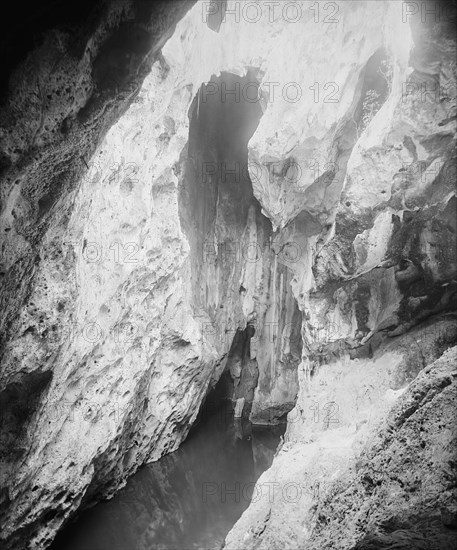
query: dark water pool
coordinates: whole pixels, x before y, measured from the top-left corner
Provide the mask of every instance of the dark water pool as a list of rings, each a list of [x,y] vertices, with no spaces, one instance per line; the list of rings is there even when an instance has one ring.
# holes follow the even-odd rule
[[[167,550],[220,549],[228,532],[247,507],[252,494],[253,484],[265,469],[269,467],[284,427],[251,429],[250,423],[235,421],[228,408],[224,407],[205,415],[183,444],[177,451],[141,468],[115,497],[82,513],[78,519],[63,530],[50,550]]]

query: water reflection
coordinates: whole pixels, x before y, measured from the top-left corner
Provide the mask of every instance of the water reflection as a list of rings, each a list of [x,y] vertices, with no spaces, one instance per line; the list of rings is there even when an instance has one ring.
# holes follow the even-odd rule
[[[113,499],[84,512],[77,521],[67,527],[52,546],[52,550],[163,550],[220,549],[228,532],[249,504],[255,482],[263,471],[270,466],[280,436],[284,430],[283,426],[270,429],[252,429],[249,423],[234,422],[230,411],[225,407],[205,416],[178,451],[140,469]]]

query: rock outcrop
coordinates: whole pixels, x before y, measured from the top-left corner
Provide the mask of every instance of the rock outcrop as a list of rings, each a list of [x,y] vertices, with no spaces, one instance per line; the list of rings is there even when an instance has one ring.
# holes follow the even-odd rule
[[[243,548],[301,548],[320,549],[391,548],[395,542],[399,548],[451,548],[455,537],[455,449],[457,433],[452,419],[455,414],[456,398],[455,347],[433,362],[457,335],[456,323],[447,320],[407,336],[400,336],[393,342],[379,348],[372,358],[347,360],[323,366],[312,380],[289,419],[288,432],[271,468],[261,476],[254,491],[255,499],[229,534],[224,548],[232,550]],[[411,346],[411,340],[417,340],[429,366],[423,368],[408,388],[393,389],[399,372],[403,373],[411,363],[417,367],[417,350]]]
[[[432,26],[418,11],[399,2],[296,3],[294,14],[280,6],[227,3],[163,3],[147,14],[135,3],[110,3],[95,26],[78,37],[53,32],[18,70],[11,81],[15,97],[3,107],[2,159],[5,168],[0,229],[4,235],[2,306],[5,310],[0,400],[5,405],[2,536],[7,546],[45,547],[62,524],[79,508],[112,494],[137,467],[176,449],[186,436],[207,393],[223,372],[232,379],[234,399],[244,399],[245,411],[255,423],[274,423],[290,412],[285,445],[259,483],[268,487],[290,475],[303,479],[332,480],[327,491],[294,502],[287,491],[271,502],[260,499],[251,505],[227,539],[228,548],[279,547],[327,544],[324,523],[340,533],[342,547],[416,528],[408,513],[389,531],[378,529],[395,505],[386,501],[379,516],[369,511],[369,528],[359,526],[369,500],[383,497],[364,480],[379,446],[386,461],[398,444],[388,438],[383,422],[393,422],[398,438],[411,437],[424,414],[419,403],[416,425],[404,424],[399,411],[417,390],[450,420],[451,352],[415,380],[420,371],[455,343],[456,276],[455,221],[455,42],[452,35],[452,8]],[[351,513],[356,524],[340,527],[354,479],[355,490],[369,489]],[[425,451],[416,455],[418,467],[427,458],[432,439],[425,439]],[[225,20],[205,16],[228,7]],[[449,499],[443,497],[444,518],[453,513]],[[425,428],[433,436],[434,415]],[[428,508],[417,505],[418,514],[428,514]],[[448,450],[448,434],[439,444]],[[402,467],[397,456],[392,471]]]
[[[456,15],[451,9],[430,21],[419,15],[404,18],[411,24],[411,43],[406,39],[407,27],[384,45],[389,53],[370,60],[359,80],[359,106],[352,110],[355,144],[350,152],[340,146],[337,168],[344,167],[343,183],[331,174],[324,185],[306,187],[304,208],[327,224],[310,242],[312,261],[297,272],[294,291],[303,313],[303,361],[299,368],[299,391],[296,408],[289,415],[285,442],[272,466],[258,481],[258,497],[226,538],[226,548],[392,548],[450,548],[455,540],[456,471],[455,432],[451,418],[455,412],[455,349],[433,363],[456,339],[456,252],[455,131],[456,88],[455,39],[449,34]],[[276,225],[287,227],[297,201],[289,202],[284,180],[277,180],[276,195],[284,198],[284,207],[276,213]],[[272,154],[284,161],[284,154],[272,152],[260,141],[250,141],[257,159]],[[350,126],[343,127],[342,140],[351,138]],[[380,86],[379,76],[386,76],[387,93]],[[379,67],[373,75],[373,61]],[[372,98],[378,103],[373,111]],[[296,146],[297,156],[304,153]]]
[[[1,344],[2,360],[0,373],[1,433],[1,506],[2,542],[13,548],[24,546],[41,547],[49,542],[66,515],[77,508],[92,479],[100,488],[104,480],[95,481],[97,468],[92,459],[99,457],[103,463],[113,449],[97,449],[100,442],[109,443],[110,437],[91,424],[94,416],[113,419],[113,426],[124,424],[120,410],[124,403],[112,395],[101,411],[87,390],[99,373],[90,371],[89,356],[97,345],[102,325],[81,324],[76,315],[78,296],[91,302],[92,296],[82,297],[74,247],[81,258],[83,240],[70,245],[69,223],[76,196],[83,180],[92,192],[95,172],[90,172],[91,158],[107,132],[125,112],[160,55],[161,47],[172,34],[176,23],[194,3],[186,1],[152,3],[122,1],[85,3],[76,10],[53,3],[51,10],[42,4],[40,14],[29,13],[34,28],[30,30],[26,12],[19,14],[21,21],[2,34],[2,39],[11,38],[9,55],[1,77],[10,76],[8,92],[2,95],[0,140],[2,181],[0,202],[1,260]],[[139,399],[126,387],[120,391],[126,400],[131,397],[126,438],[119,448],[135,446],[131,430],[136,411],[143,406],[144,396]],[[82,377],[89,383],[64,403],[58,382],[69,381],[65,391],[74,392]],[[117,337],[105,335],[121,346],[130,327],[119,322]],[[126,448],[118,454],[122,465],[133,471]],[[59,479],[52,472],[69,466],[69,475]],[[109,485],[115,486],[123,477],[108,473]],[[131,381],[135,387],[145,384],[133,371]],[[7,71],[12,59],[21,63],[10,75]],[[23,47],[38,46],[26,56]],[[66,349],[74,359],[62,359]],[[110,394],[110,382],[105,378],[105,387]],[[98,290],[106,284],[98,278]],[[79,462],[78,473],[72,469]],[[98,308],[95,302],[88,309]],[[75,347],[82,346],[73,356]]]

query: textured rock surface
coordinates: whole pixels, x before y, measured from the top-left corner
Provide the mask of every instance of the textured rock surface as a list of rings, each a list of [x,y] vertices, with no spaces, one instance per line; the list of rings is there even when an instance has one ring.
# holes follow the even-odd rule
[[[386,548],[395,544],[399,547],[451,548],[457,542],[456,529],[456,507],[457,503],[455,491],[457,431],[453,420],[457,404],[456,369],[457,349],[452,347],[442,358],[423,369],[393,408],[379,431],[362,454],[356,466],[355,472],[335,484],[316,506],[317,526],[310,548],[347,548],[357,541],[356,549],[373,547]],[[345,518],[340,516],[344,508]]]
[[[255,82],[249,73],[244,77],[225,73],[219,78],[212,78],[192,105],[188,150],[182,155],[183,171],[180,201],[180,211],[183,228],[189,240],[193,306],[197,315],[205,314],[209,322],[203,325],[204,337],[224,358],[225,367],[233,379],[233,399],[245,398],[244,416],[250,416],[257,423],[269,423],[286,414],[294,405],[297,392],[297,367],[301,357],[301,339],[297,330],[301,324],[301,316],[290,287],[291,273],[279,258],[285,253],[278,252],[270,221],[263,215],[253,192],[248,173],[248,141],[258,124],[262,112],[259,103],[254,104],[232,94],[221,103],[220,93],[209,95],[213,88],[244,89]]]
[[[118,454],[119,460],[114,469],[132,470],[132,420],[144,405],[145,389],[137,394],[131,390],[148,387],[149,383],[136,370],[118,396],[111,393],[120,377],[113,371],[114,385],[106,378],[93,383],[101,374],[91,367],[97,364],[97,357],[88,358],[100,339],[98,327],[105,329],[119,320],[118,338],[111,341],[121,358],[126,349],[121,349],[129,326],[122,328],[122,314],[117,313],[115,322],[103,308],[105,319],[88,338],[84,331],[95,329],[84,321],[88,302],[93,316],[105,300],[97,290],[91,295],[80,293],[81,285],[97,274],[81,256],[83,240],[76,243],[82,275],[78,274],[77,257],[69,243],[73,229],[77,234],[84,223],[69,225],[78,182],[87,171],[87,163],[106,132],[124,112],[157,59],[161,46],[172,33],[174,24],[192,6],[191,2],[155,2],[148,5],[138,2],[110,2],[92,6],[93,14],[79,26],[50,31],[11,77],[8,97],[2,106],[1,150],[2,168],[1,207],[1,247],[2,364],[1,368],[2,442],[1,492],[2,508],[2,536],[15,548],[27,543],[37,546],[46,544],[71,508],[75,510],[92,479],[95,487],[103,487],[105,474],[111,485],[116,476],[93,463],[96,456],[109,465],[109,455]],[[108,401],[89,404],[98,384],[105,388]],[[91,192],[94,184],[93,169],[84,180]],[[101,415],[105,424],[101,430],[91,422]],[[126,438],[108,447],[123,430]],[[80,213],[89,217],[87,207],[80,204]],[[76,313],[78,295],[80,300],[82,318]],[[102,369],[118,360],[111,355]],[[114,421],[111,441],[108,423]],[[61,477],[57,472],[68,467],[69,471]],[[98,278],[98,290],[102,289],[104,282]],[[128,410],[118,412],[128,402]]]
[[[69,192],[87,170],[87,163],[106,132],[124,112],[157,58],[160,48],[173,31],[173,24],[192,6],[192,2],[153,2],[149,7],[140,2],[116,1],[96,4],[90,17],[74,27],[63,26],[47,33],[41,40],[39,45],[11,75],[7,96],[1,106],[0,140],[2,179],[0,202],[2,214],[1,227],[2,237],[1,275],[4,290],[1,296],[2,315],[1,326],[2,341],[15,330],[12,321],[28,293],[41,238],[51,222],[52,210],[59,198]],[[60,9],[54,6],[56,14]]]
[[[54,33],[14,77],[15,101],[6,105],[2,148],[5,167],[1,224],[5,238],[3,302],[5,331],[0,398],[5,405],[4,444],[3,536],[10,547],[24,543],[44,547],[65,519],[80,506],[111,494],[138,465],[176,449],[188,432],[207,390],[226,368],[235,381],[234,398],[245,397],[255,422],[275,421],[298,403],[289,415],[288,440],[263,481],[346,475],[378,422],[425,364],[434,360],[455,341],[453,316],[456,290],[455,213],[455,46],[450,15],[435,26],[422,25],[417,15],[404,23],[401,2],[339,2],[335,22],[302,2],[301,20],[291,24],[280,10],[273,14],[265,8],[256,24],[248,17],[228,17],[216,33],[204,24],[201,3],[188,12],[159,53],[174,20],[190,5],[171,3],[175,10],[146,14],[131,5],[113,3],[78,53],[70,54],[71,37]],[[270,510],[263,501],[253,504],[228,538],[229,547],[295,547],[314,533],[313,498],[303,504],[276,500]],[[261,85],[261,102],[251,104],[246,86],[239,98],[218,113],[212,99],[222,93],[223,83]],[[68,98],[54,81],[60,73],[73,75]],[[242,177],[225,177],[220,168],[238,162]],[[439,95],[424,96],[421,84],[441,84]],[[236,133],[239,119],[249,120],[249,136]],[[360,540],[366,532],[342,533],[343,540]],[[318,415],[311,429],[302,411]],[[216,121],[224,127],[222,138],[210,125]],[[135,102],[113,126],[135,93]],[[419,337],[431,344],[411,345]],[[215,94],[200,86],[209,81]],[[56,87],[56,99],[45,86]],[[291,101],[297,88],[303,96]],[[324,455],[327,469],[318,469]],[[131,40],[136,28],[140,43]],[[234,246],[242,253],[233,259]]]
[[[457,434],[453,420],[456,406],[456,369],[457,348],[454,347],[429,366],[423,369],[407,390],[393,391],[389,386],[389,375],[386,367],[393,359],[387,352],[369,361],[356,360],[349,364],[331,367],[316,379],[314,384],[320,387],[317,395],[333,399],[334,407],[331,412],[323,406],[318,410],[321,401],[312,402],[307,411],[308,442],[291,440],[284,443],[271,468],[261,476],[254,491],[257,497],[227,537],[225,549],[264,548],[334,548],[339,550],[354,548],[424,548],[437,549],[452,548],[455,543],[455,482],[456,476],[455,447]],[[342,402],[341,384],[344,388],[346,400]]]
[[[455,351],[416,378],[419,371],[455,342],[455,316],[435,314],[455,311],[456,287],[455,106],[455,43],[449,31],[455,19],[455,12],[449,12],[433,25],[421,22],[419,17],[410,19],[413,42],[406,40],[407,28],[388,44],[395,60],[386,101],[362,132],[357,128],[355,145],[350,155],[342,153],[347,162],[343,185],[338,189],[335,177],[327,188],[337,193],[322,194],[324,201],[310,203],[329,224],[310,244],[312,264],[299,272],[293,288],[303,314],[303,361],[299,368],[299,390],[296,408],[290,413],[285,444],[271,467],[258,482],[260,501],[253,503],[228,536],[226,548],[449,548],[454,540],[453,515],[456,501],[455,434],[451,418],[455,411],[452,367]],[[384,424],[379,433],[377,425],[394,404],[387,422],[400,418],[412,395],[430,392],[433,406],[425,398],[414,419],[399,422],[390,440]],[[276,218],[278,226],[287,222],[285,206]],[[339,203],[329,212],[324,211],[325,199]],[[277,196],[286,194],[278,181]],[[425,471],[424,488],[417,483]],[[351,119],[358,120],[357,107]],[[368,92],[362,84],[362,98]],[[347,126],[342,135],[349,137]]]

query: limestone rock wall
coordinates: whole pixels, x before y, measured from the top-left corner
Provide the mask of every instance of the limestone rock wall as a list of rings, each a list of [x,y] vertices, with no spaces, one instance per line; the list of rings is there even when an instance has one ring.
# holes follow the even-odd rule
[[[180,203],[181,221],[190,246],[189,256],[194,315],[203,325],[203,336],[224,358],[223,364],[233,380],[233,399],[244,398],[246,403],[243,413],[257,423],[272,423],[283,417],[294,405],[298,389],[297,366],[301,359],[300,314],[290,286],[291,274],[283,262],[284,253],[278,247],[269,219],[262,214],[260,205],[254,196],[248,169],[248,140],[255,130],[262,114],[261,106],[234,94],[221,101],[221,88],[232,90],[255,86],[256,79],[248,73],[244,78],[228,72],[211,79],[207,86],[200,89],[190,111],[189,145],[182,155],[182,173]],[[219,93],[209,95],[216,88]]]
[[[152,19],[153,45],[147,40],[126,58],[124,48],[132,39],[122,21],[136,11],[119,4],[111,26],[120,31],[109,47],[109,34],[95,34],[72,67],[78,93],[56,115],[43,96],[69,39],[57,34],[42,51],[49,71],[32,84],[25,69],[16,76],[28,101],[7,107],[5,179],[1,224],[12,253],[6,257],[3,295],[5,310],[1,400],[7,407],[2,438],[5,442],[2,536],[8,546],[45,547],[65,520],[79,507],[111,494],[140,465],[177,448],[186,435],[207,392],[226,367],[241,378],[240,363],[254,370],[249,385],[253,421],[274,422],[289,409],[288,442],[264,479],[273,479],[286,469],[304,475],[303,455],[315,466],[322,448],[332,447],[337,434],[338,453],[327,452],[333,474],[344,473],[367,439],[371,429],[427,361],[434,361],[454,340],[453,318],[448,315],[455,307],[455,189],[451,186],[455,132],[455,48],[446,24],[430,29],[413,18],[404,23],[401,2],[337,2],[337,13],[317,13],[302,1],[301,20],[292,23],[284,12],[264,9],[254,24],[251,13],[228,17],[217,33],[205,24],[200,2],[186,14],[164,46],[172,26],[164,8]],[[191,140],[201,83],[216,82],[215,94],[222,92],[221,72],[252,80],[261,90],[261,118],[248,144],[248,173],[239,186],[226,185],[218,174],[202,179],[202,162],[211,161],[218,169],[223,161],[243,158],[223,156],[229,144]],[[243,547],[309,540],[316,523],[296,505],[283,536],[261,524],[259,532],[242,531],[259,511],[284,517],[279,499],[274,512],[254,503],[230,535],[228,545],[243,539]],[[421,345],[405,352],[408,329],[436,315],[433,332],[431,351],[422,360]],[[256,242],[256,261],[219,259],[220,245],[247,247]],[[311,431],[301,411],[307,411],[316,401],[326,422]],[[446,91],[438,100],[423,97],[421,82],[439,82]],[[235,336],[250,330],[248,356],[233,349]],[[94,65],[88,62],[97,43],[104,53]],[[337,425],[332,423],[336,402],[343,415]],[[176,19],[185,12],[184,4],[173,3]],[[438,177],[423,174],[438,162]],[[239,3],[228,2],[229,10],[241,9]],[[345,387],[344,406],[336,401]],[[213,243],[210,259],[202,253]],[[126,75],[120,85],[113,76]]]
[[[407,389],[391,390],[392,372],[401,367],[408,355],[385,349],[371,359],[350,361],[325,367],[309,386],[307,409],[300,412],[301,419],[294,418],[297,425],[306,416],[306,432],[302,429],[302,439],[287,438],[274,460],[272,467],[261,475],[254,491],[255,499],[226,538],[225,548],[328,548],[337,549],[388,548],[396,544],[400,548],[450,548],[455,540],[455,428],[452,418],[455,413],[455,370],[456,348],[454,347],[434,363],[428,355],[429,364]],[[427,334],[429,345],[436,337],[432,331]],[[450,343],[444,341],[438,354]]]
[[[149,73],[135,99],[122,118],[112,126],[93,154],[79,148],[71,135],[56,138],[60,147],[68,148],[68,164],[55,143],[45,144],[32,165],[36,179],[24,167],[21,173],[26,186],[48,181],[47,172],[58,178],[61,168],[79,166],[79,172],[68,171],[68,186],[60,182],[51,194],[43,186],[32,197],[19,182],[7,192],[1,218],[8,234],[5,258],[5,327],[2,367],[3,440],[5,452],[2,465],[3,539],[8,546],[46,547],[61,524],[79,507],[110,495],[139,465],[176,449],[188,432],[210,384],[216,381],[225,366],[223,362],[233,340],[225,337],[220,343],[209,342],[204,328],[215,323],[212,297],[201,305],[189,254],[192,238],[182,232],[178,186],[187,184],[181,177],[182,154],[189,138],[189,109],[202,82],[224,69],[237,74],[253,64],[252,50],[233,58],[233,43],[214,33],[204,25],[199,8],[184,19],[160,55],[148,59]],[[228,317],[237,323],[226,330],[244,329],[252,309],[256,269],[270,281],[270,266],[262,261],[253,268],[238,264],[239,280],[221,274],[229,285]],[[258,229],[250,207],[246,218],[232,235],[249,243]],[[281,296],[288,294],[291,309],[297,308],[280,276],[274,278],[275,307],[283,308]],[[92,117],[111,126],[97,109],[89,110],[86,104],[82,114],[86,130]],[[287,411],[292,406],[297,390],[296,373],[286,389]],[[106,96],[95,94],[94,101],[102,113],[111,105]],[[81,132],[78,136],[94,146],[107,128],[94,135]],[[201,53],[210,45],[218,54],[202,66]],[[21,169],[21,161],[11,153],[8,175]],[[102,58],[97,66],[101,71],[109,69],[108,59]],[[37,119],[33,105],[23,123]],[[29,224],[32,235],[23,232],[23,224]],[[40,207],[43,224],[36,228]],[[114,99],[118,84],[109,87]],[[276,400],[282,405],[284,389]],[[244,282],[246,298],[239,290]],[[263,24],[264,37],[270,32]]]
[[[226,539],[226,548],[358,548],[419,547],[442,548],[452,546],[455,503],[455,432],[451,418],[455,405],[452,374],[455,348],[433,364],[456,339],[455,121],[456,95],[455,41],[449,32],[456,19],[452,9],[428,24],[420,15],[409,19],[411,42],[406,39],[407,28],[389,41],[391,71],[384,102],[361,131],[356,106],[353,116],[355,145],[350,153],[342,153],[346,163],[343,180],[330,179],[326,191],[341,185],[336,194],[321,193],[319,219],[327,223],[309,242],[311,261],[299,271],[292,284],[303,315],[303,361],[299,368],[299,392],[295,409],[289,415],[285,441],[272,466],[258,481],[258,500],[251,505]],[[285,206],[277,215],[277,225],[287,223]],[[364,78],[370,78],[370,86],[378,86],[368,65]],[[285,198],[284,182],[277,180],[276,192]],[[364,105],[369,88],[362,83],[360,96]],[[338,199],[326,212],[325,200]]]
[[[125,281],[135,264],[129,266],[126,255],[138,262],[138,241],[133,248],[108,250],[112,242],[102,242],[94,226],[97,209],[106,207],[101,175],[92,155],[111,126],[120,118],[138,91],[178,20],[192,7],[192,2],[105,2],[93,3],[78,24],[64,19],[59,27],[50,31],[40,28],[41,18],[35,19],[34,31],[47,31],[32,44],[39,44],[10,75],[8,91],[2,95],[0,140],[2,180],[0,203],[1,211],[1,378],[1,505],[2,541],[9,547],[43,547],[50,541],[66,516],[78,507],[85,492],[87,502],[123,480],[122,470],[131,471],[146,457],[133,436],[136,426],[132,418],[153,415],[144,408],[150,380],[143,375],[149,370],[146,357],[132,350],[131,360],[140,368],[131,372],[125,387],[114,390],[123,377],[119,372],[103,380],[105,369],[120,363],[137,327],[122,315],[128,308],[123,294],[112,308],[103,305],[116,283]],[[112,176],[118,190],[111,195],[115,211],[127,193],[133,190],[134,173],[121,169],[122,157],[106,156],[104,183]],[[129,216],[129,208],[113,215],[109,231],[127,232],[116,224]],[[111,338],[107,363],[99,363],[95,349]],[[163,351],[160,359],[166,369],[193,359],[179,360]],[[82,196],[95,190],[96,184],[101,184],[92,211]],[[158,383],[154,406],[160,409],[167,396]],[[167,432],[159,455],[173,446],[174,438]],[[58,21],[62,6],[54,6],[51,21]],[[168,316],[168,337],[173,339],[173,318]],[[84,221],[89,221],[89,246],[83,232]],[[105,400],[94,399],[102,386]],[[168,264],[159,279],[174,270]],[[13,39],[20,37],[23,27],[17,27]],[[164,305],[157,300],[157,312],[163,313]],[[111,253],[112,266],[102,265]],[[172,422],[187,424],[179,415]],[[102,245],[104,261],[96,254]],[[122,261],[125,268],[113,269]],[[149,284],[143,277],[140,287]],[[172,293],[179,303],[179,292]]]

